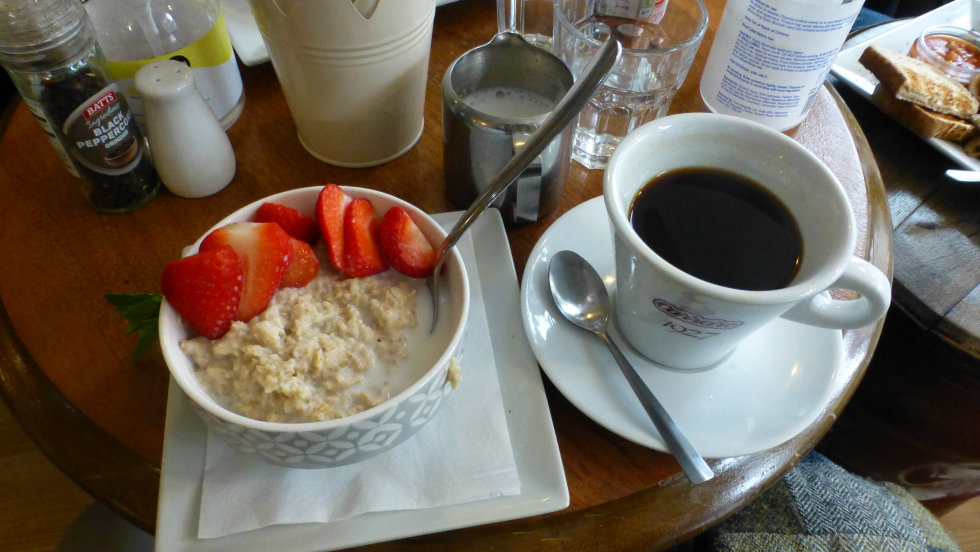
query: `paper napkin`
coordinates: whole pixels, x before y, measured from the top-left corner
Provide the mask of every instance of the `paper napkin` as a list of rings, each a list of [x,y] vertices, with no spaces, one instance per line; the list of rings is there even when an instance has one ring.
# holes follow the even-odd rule
[[[472,241],[466,234],[458,244],[468,271],[471,296],[470,318],[460,363],[464,376],[458,388],[447,395],[435,416],[410,439],[387,452],[361,463],[343,467],[316,469],[291,469],[270,465],[255,457],[238,453],[211,431],[208,436],[198,532],[198,538],[212,538],[280,524],[336,521],[370,512],[428,508],[463,503],[520,493],[520,482],[507,427]]]

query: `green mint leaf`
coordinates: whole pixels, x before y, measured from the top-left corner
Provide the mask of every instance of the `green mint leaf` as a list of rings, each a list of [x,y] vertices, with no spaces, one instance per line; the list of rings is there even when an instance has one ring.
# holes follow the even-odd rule
[[[161,294],[107,294],[103,297],[129,322],[126,335],[138,332],[137,344],[132,356],[134,362],[144,355],[157,337],[157,322],[162,298]]]

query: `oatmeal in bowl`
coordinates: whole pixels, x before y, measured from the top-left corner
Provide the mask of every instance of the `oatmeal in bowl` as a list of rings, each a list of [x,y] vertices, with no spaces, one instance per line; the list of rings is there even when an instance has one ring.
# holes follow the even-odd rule
[[[278,465],[313,468],[346,465],[386,451],[408,438],[431,418],[460,379],[459,355],[469,309],[469,292],[465,268],[457,251],[450,250],[443,268],[438,324],[432,331],[432,302],[424,275],[431,273],[432,252],[445,238],[445,231],[423,212],[398,198],[372,190],[329,185],[282,192],[249,205],[220,221],[163,272],[162,284],[165,300],[160,313],[160,338],[164,356],[174,379],[206,424],[239,450]]]

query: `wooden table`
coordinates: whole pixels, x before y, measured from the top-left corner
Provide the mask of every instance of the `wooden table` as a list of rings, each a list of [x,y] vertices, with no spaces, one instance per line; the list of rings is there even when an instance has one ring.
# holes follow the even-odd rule
[[[875,356],[864,381],[840,421],[820,445],[820,450],[848,469],[879,480],[890,480],[907,486],[917,497],[939,510],[980,493],[980,281],[980,184],[957,182],[944,176],[947,168],[961,168],[842,83],[838,88],[868,137],[885,185],[894,232],[894,270],[893,303]],[[853,38],[858,42],[892,28],[888,24]],[[865,442],[865,447],[853,447],[854,442]]]
[[[247,97],[244,114],[228,132],[238,158],[238,172],[230,187],[207,199],[186,200],[164,193],[133,214],[105,217],[90,210],[22,102],[16,104],[0,143],[0,204],[7,207],[0,235],[0,295],[4,308],[0,317],[0,390],[12,411],[52,461],[90,493],[147,530],[154,530],[168,374],[158,348],[134,364],[130,357],[135,338],[123,337],[126,324],[101,297],[108,292],[156,292],[162,267],[221,216],[249,202],[282,190],[332,182],[380,189],[400,196],[430,212],[454,210],[445,197],[442,167],[440,80],[449,63],[467,50],[486,42],[496,32],[493,0],[466,0],[437,9],[426,102],[424,136],[408,154],[381,167],[343,170],[314,160],[299,144],[271,65],[242,69]],[[494,550],[656,550],[683,541],[747,504],[797,462],[825,434],[859,383],[882,326],[845,332],[846,376],[819,419],[793,440],[763,453],[711,462],[718,476],[708,483],[692,489],[672,457],[625,441],[590,421],[548,385],[549,399],[571,494],[571,507],[551,515],[467,529],[374,546],[370,549],[456,549],[472,541]],[[890,273],[892,233],[880,177],[862,134],[833,89],[823,90],[810,117],[791,134],[825,160],[845,185],[859,220],[859,254]],[[519,274],[540,234],[565,210],[601,193],[601,173],[575,165],[559,209],[543,221],[508,231],[510,244]],[[704,111],[696,86],[724,2],[710,1],[712,27],[672,111]]]
[[[980,239],[980,196],[977,183],[961,183],[946,177],[944,173],[947,168],[962,168],[901,125],[843,83],[834,81],[867,136],[883,177],[894,231],[894,304],[922,327],[971,357],[980,359]],[[848,42],[861,43],[906,24],[904,19],[875,26],[851,38]]]

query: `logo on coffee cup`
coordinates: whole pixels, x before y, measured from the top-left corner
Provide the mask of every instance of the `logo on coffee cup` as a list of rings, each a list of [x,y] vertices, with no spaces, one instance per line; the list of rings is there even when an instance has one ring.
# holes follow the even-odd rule
[[[695,313],[690,312],[678,307],[663,299],[654,299],[653,303],[656,308],[668,316],[689,324],[703,328],[722,330],[728,330],[737,328],[744,323],[740,321],[729,321],[722,319],[714,319],[705,317]]]

